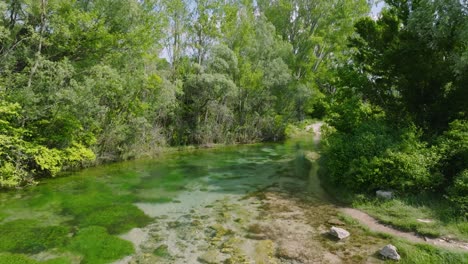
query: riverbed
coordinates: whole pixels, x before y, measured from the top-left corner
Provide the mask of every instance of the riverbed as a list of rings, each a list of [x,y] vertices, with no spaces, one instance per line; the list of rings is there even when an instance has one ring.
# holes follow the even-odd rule
[[[389,241],[383,236],[373,235],[343,218],[338,208],[330,202],[321,188],[316,174],[317,164],[313,161],[319,154],[314,151],[316,143],[308,138],[291,140],[280,144],[261,144],[181,151],[153,159],[124,162],[88,169],[59,178],[46,180],[36,186],[0,193],[0,256],[0,260],[19,260],[11,263],[218,263],[382,263],[376,252]],[[328,235],[330,226],[340,226],[352,232],[351,238],[339,242]]]

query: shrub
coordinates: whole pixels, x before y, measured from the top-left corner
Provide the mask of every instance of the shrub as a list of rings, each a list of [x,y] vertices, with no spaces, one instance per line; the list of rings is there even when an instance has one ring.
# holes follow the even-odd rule
[[[464,217],[468,219],[468,170],[465,170],[456,176],[454,181],[452,185],[448,187],[448,192],[447,196],[450,201],[458,208],[460,212],[464,212]]]

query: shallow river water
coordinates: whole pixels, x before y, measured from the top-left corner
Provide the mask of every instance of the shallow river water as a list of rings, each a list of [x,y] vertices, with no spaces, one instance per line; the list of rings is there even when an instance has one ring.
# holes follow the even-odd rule
[[[360,228],[343,220],[336,206],[329,202],[319,185],[316,175],[317,165],[309,160],[317,157],[312,139],[290,141],[280,144],[262,144],[186,151],[167,154],[157,159],[118,163],[84,170],[65,177],[43,181],[37,186],[0,193],[0,263],[212,263],[381,263],[375,252],[386,243],[385,238],[369,235]],[[346,227],[353,235],[345,241],[336,241],[326,234],[331,225]]]

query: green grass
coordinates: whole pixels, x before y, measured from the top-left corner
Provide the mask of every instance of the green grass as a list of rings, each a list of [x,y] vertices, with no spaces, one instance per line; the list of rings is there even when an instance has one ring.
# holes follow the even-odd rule
[[[412,244],[403,240],[393,239],[392,244],[396,246],[401,257],[400,263],[405,264],[436,264],[440,263],[449,264],[464,264],[468,263],[468,253],[462,252],[451,251],[438,248],[429,245],[423,244]]]
[[[84,256],[82,263],[85,264],[101,264],[113,262],[126,256],[133,254],[134,250],[133,245],[129,242],[108,234],[106,229],[102,227],[94,226],[82,229],[78,233],[72,240],[68,247],[69,250],[80,254]]]
[[[401,257],[400,263],[407,264],[437,264],[441,263],[448,264],[463,264],[468,263],[468,252],[465,252],[453,250],[448,250],[425,244],[415,244],[403,239],[401,239],[389,234],[378,232],[374,232],[370,230],[365,226],[361,225],[358,221],[353,218],[343,214],[338,214],[339,219],[346,223],[349,228],[357,228],[363,231],[366,237],[377,237],[383,239],[385,243],[393,244],[396,248]],[[381,257],[377,251],[375,256]],[[390,260],[388,262],[390,263],[395,262]]]
[[[353,205],[358,208],[369,213],[380,221],[406,231],[413,231],[419,234],[431,237],[450,236],[461,240],[468,241],[468,222],[463,219],[457,217],[451,210],[451,206],[447,203],[443,201],[430,198],[418,198],[413,197],[404,199],[395,199],[387,201],[371,200],[361,200],[354,203]],[[428,223],[420,222],[416,219],[430,219],[434,222]]]

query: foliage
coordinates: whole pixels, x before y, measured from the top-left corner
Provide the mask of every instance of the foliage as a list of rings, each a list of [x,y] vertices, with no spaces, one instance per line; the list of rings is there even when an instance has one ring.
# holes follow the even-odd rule
[[[356,87],[363,96],[374,104],[381,106],[396,119],[408,116],[421,128],[435,132],[440,132],[447,128],[447,124],[455,119],[466,118],[467,100],[467,94],[465,90],[467,78],[467,64],[459,62],[466,54],[467,41],[464,36],[468,27],[466,10],[461,2],[456,0],[414,1],[410,4],[405,1],[388,1],[389,6],[376,21],[369,18],[362,19],[355,26],[357,34],[352,38],[350,44],[357,49],[352,65],[355,70],[366,76],[371,76],[365,85]]]
[[[465,170],[461,172],[455,177],[452,185],[448,187],[448,193],[447,195],[449,200],[455,204],[460,211],[464,213],[465,218],[468,217],[468,170]]]
[[[408,2],[396,0],[387,2],[388,6],[377,19],[363,18],[355,24],[355,35],[348,39],[350,47],[354,48],[352,59],[338,69],[340,76],[332,81],[338,90],[329,100],[329,123],[333,128],[326,138],[323,159],[324,167],[322,175],[325,181],[335,186],[346,186],[350,192],[372,194],[379,189],[391,189],[403,196],[419,193],[437,194],[440,199],[447,198],[462,217],[466,217],[466,165],[468,160],[467,143],[466,101],[466,64],[459,62],[466,52],[467,42],[463,36],[468,28],[466,12],[461,2],[449,0]]]
[[[225,2],[212,0],[190,1],[142,1],[132,0],[50,1],[8,0],[0,5],[0,130],[0,188],[34,183],[37,178],[54,176],[62,171],[79,168],[93,164],[154,155],[162,148],[172,145],[227,143],[282,140],[287,123],[304,119],[309,115],[322,116],[324,112],[321,102],[324,97],[323,89],[328,83],[329,73],[325,70],[349,58],[345,41],[352,33],[352,22],[365,14],[369,6],[363,1],[321,1],[311,4],[306,1],[289,1],[287,13],[275,18],[278,8],[275,3],[236,0]],[[294,16],[292,7],[296,3],[300,14],[295,20],[288,21],[287,16]]]

